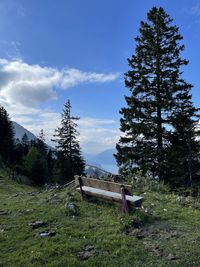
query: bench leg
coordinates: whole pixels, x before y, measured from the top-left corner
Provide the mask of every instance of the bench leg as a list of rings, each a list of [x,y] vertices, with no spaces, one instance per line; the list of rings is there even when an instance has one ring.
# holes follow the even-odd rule
[[[82,189],[82,182],[81,177],[78,177],[78,178],[80,189],[82,200],[84,200],[84,191]]]
[[[128,204],[126,198],[125,189],[123,185],[121,187],[122,204],[122,209],[124,213],[128,213],[129,211]]]

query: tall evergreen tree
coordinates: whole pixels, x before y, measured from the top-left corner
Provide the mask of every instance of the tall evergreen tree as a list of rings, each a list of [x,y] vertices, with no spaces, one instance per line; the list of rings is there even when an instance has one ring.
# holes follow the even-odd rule
[[[4,107],[0,105],[0,155],[3,161],[7,163],[9,163],[12,159],[14,147],[14,131],[12,123],[7,112]]]
[[[72,180],[75,175],[80,175],[84,173],[85,163],[82,157],[81,152],[80,146],[77,138],[79,134],[76,129],[77,125],[74,121],[76,121],[80,118],[71,116],[71,105],[69,99],[64,106],[64,109],[62,114],[61,127],[58,127],[55,131],[53,142],[54,140],[57,144],[56,148],[58,149],[57,171],[59,168],[62,182],[66,182]]]
[[[200,163],[200,151],[199,132],[196,121],[193,118],[194,114],[196,110],[192,104],[191,99],[186,99],[188,100],[178,104],[179,111],[171,118],[174,131],[171,133],[170,140],[171,145],[168,148],[167,154],[167,158],[168,168],[167,167],[168,181],[175,187],[180,186],[194,186],[200,183],[199,175]]]
[[[195,150],[198,150],[198,144],[194,137],[194,128],[198,110],[194,108],[191,99],[190,91],[193,86],[182,79],[182,66],[187,65],[188,61],[180,57],[180,53],[184,50],[184,45],[180,44],[182,37],[177,26],[172,25],[172,20],[168,14],[161,8],[154,7],[147,13],[147,22],[142,21],[139,29],[140,35],[135,38],[136,44],[135,53],[128,61],[130,69],[125,75],[125,85],[130,91],[130,95],[125,97],[127,103],[127,107],[121,109],[121,130],[124,134],[120,139],[117,145],[117,152],[116,157],[121,173],[134,172],[139,169],[145,174],[148,172],[155,178],[169,182],[176,178],[176,174],[169,178],[170,163],[173,163],[173,156],[172,150],[176,151],[175,146],[181,147],[181,140],[184,138],[185,145],[192,144],[184,157],[180,156],[184,152],[179,149],[179,160],[182,164],[175,167],[179,168],[179,173],[183,173],[184,159],[191,163],[187,164],[188,173],[192,173],[189,169],[192,165],[192,155]],[[181,128],[185,132],[182,136]]]
[[[35,145],[38,149],[42,155],[46,157],[48,152],[48,148],[45,142],[45,135],[43,130],[42,128],[37,139],[35,142]]]

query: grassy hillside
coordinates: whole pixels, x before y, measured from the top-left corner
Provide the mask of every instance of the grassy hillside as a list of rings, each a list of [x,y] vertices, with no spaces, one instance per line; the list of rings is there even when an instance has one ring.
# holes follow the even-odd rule
[[[198,208],[198,204],[189,199],[178,198],[177,196],[146,192],[144,196],[144,210],[137,210],[124,217],[119,212],[118,206],[109,203],[99,202],[83,202],[73,188],[55,189],[39,191],[37,188],[33,188],[15,183],[4,174],[0,172],[0,266],[18,266],[22,267],[37,266],[126,266],[142,266],[199,266],[200,258],[200,212]],[[33,230],[29,223],[36,220],[42,220],[46,225]],[[65,205],[70,202],[75,203],[78,212],[72,213]],[[38,234],[43,231],[53,231],[54,236],[41,238]]]

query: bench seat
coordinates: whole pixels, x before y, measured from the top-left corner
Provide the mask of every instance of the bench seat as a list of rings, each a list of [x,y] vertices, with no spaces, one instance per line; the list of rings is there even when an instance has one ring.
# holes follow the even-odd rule
[[[105,190],[101,189],[99,189],[87,186],[82,186],[82,189],[86,195],[94,196],[104,198],[109,200],[113,200],[119,202],[121,202],[122,201],[122,197],[121,193],[118,193]],[[134,196],[126,195],[126,200],[132,205],[136,206],[140,206],[142,201],[142,197],[138,196]],[[80,191],[80,188],[77,189]]]

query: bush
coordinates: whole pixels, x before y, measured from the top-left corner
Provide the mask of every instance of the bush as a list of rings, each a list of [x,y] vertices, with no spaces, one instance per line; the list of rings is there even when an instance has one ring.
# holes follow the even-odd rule
[[[165,194],[170,192],[170,189],[168,185],[167,185],[162,181],[158,181],[154,179],[149,175],[143,176],[140,171],[134,175],[134,178],[133,175],[132,175],[127,178],[131,183],[133,187],[134,191],[135,189],[139,194],[150,191],[151,192],[157,192]]]

